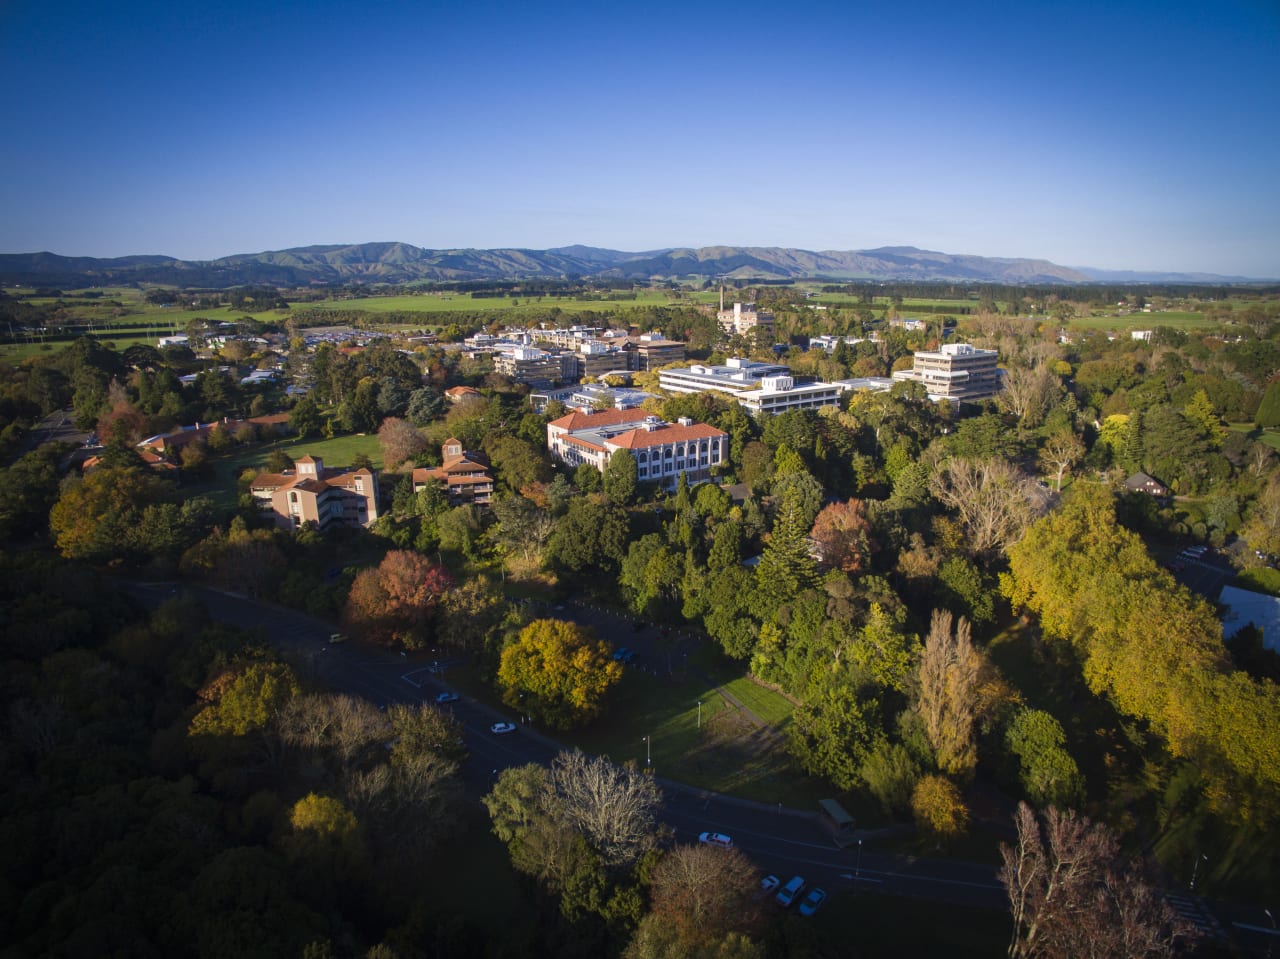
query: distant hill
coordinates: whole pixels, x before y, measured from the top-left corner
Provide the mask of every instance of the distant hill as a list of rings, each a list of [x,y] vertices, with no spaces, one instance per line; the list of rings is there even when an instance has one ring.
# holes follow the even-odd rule
[[[694,249],[682,248],[633,253],[577,245],[545,250],[511,249],[428,250],[400,242],[307,247],[229,256],[209,261],[185,261],[163,256],[133,256],[109,259],[63,257],[52,253],[0,254],[0,284],[70,288],[105,285],[157,284],[182,287],[221,288],[248,285],[295,287],[325,284],[528,279],[595,276],[635,280],[688,278],[873,280],[946,281],[1005,284],[1074,284],[1096,282],[1226,283],[1247,282],[1244,278],[1197,274],[1117,272],[1064,267],[1045,260],[997,258],[951,254],[906,247],[889,247],[860,251],[810,251],[790,248],[713,246]]]

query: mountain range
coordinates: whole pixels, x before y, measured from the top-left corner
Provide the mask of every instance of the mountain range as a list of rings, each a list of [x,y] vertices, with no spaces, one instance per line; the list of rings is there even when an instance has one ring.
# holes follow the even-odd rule
[[[1246,283],[1249,278],[1211,274],[1122,272],[1060,266],[1043,259],[997,258],[936,252],[906,246],[854,251],[810,251],[792,248],[722,246],[666,249],[635,253],[576,245],[545,250],[517,249],[425,249],[402,243],[366,243],[349,245],[312,246],[250,254],[239,254],[208,261],[187,261],[156,255],[110,258],[66,257],[51,253],[0,254],[0,284],[68,288],[111,285],[155,284],[192,288],[225,288],[248,285],[295,287],[326,284],[496,280],[578,277],[645,280],[689,278],[763,280],[812,279],[835,281],[943,281],[1021,285],[1080,284],[1096,282],[1207,283]]]

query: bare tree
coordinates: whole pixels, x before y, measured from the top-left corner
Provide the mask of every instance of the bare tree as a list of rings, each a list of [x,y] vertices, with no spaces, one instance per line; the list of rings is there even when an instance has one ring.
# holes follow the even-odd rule
[[[561,814],[600,854],[607,864],[616,865],[632,863],[656,842],[655,812],[661,801],[661,792],[651,777],[630,766],[617,766],[604,757],[589,757],[577,750],[560,753],[552,763],[548,778],[549,787],[558,800]]]
[[[1028,804],[1021,803],[1016,814],[1017,839],[1013,845],[1001,844],[1002,866],[999,876],[1009,895],[1013,924],[1008,954],[1013,959],[1073,959],[1084,956],[1100,959],[1150,959],[1172,955],[1177,941],[1193,934],[1189,927],[1178,921],[1169,905],[1141,875],[1141,866],[1122,861],[1116,840],[1107,829],[1071,811],[1062,812],[1051,806],[1044,814],[1043,828]]]
[[[339,772],[346,773],[359,757],[374,744],[385,742],[390,736],[391,727],[385,715],[366,700],[343,694],[312,694],[296,698],[285,705],[280,719],[281,735],[287,744],[316,752],[336,761]]]
[[[1053,472],[1056,477],[1056,489],[1060,492],[1064,473],[1083,458],[1085,451],[1084,444],[1076,434],[1067,428],[1056,432],[1047,439],[1040,452],[1040,466],[1048,472]]]
[[[394,470],[427,448],[427,441],[421,432],[409,422],[395,417],[387,417],[383,421],[377,433],[383,456],[383,462],[387,469]]]
[[[1004,410],[1016,416],[1022,426],[1032,428],[1040,424],[1046,414],[1063,393],[1061,381],[1047,363],[1041,363],[1035,366],[1020,366],[1007,370],[1004,377],[1003,387],[997,396],[997,403]]]
[[[719,941],[730,932],[748,930],[758,916],[754,899],[758,889],[756,868],[740,850],[699,845],[674,847],[655,867],[652,874],[651,897],[653,913],[676,930],[678,941],[687,947]]]
[[[940,770],[951,775],[966,775],[976,766],[977,756],[973,731],[983,667],[981,654],[972,646],[969,621],[962,616],[952,632],[952,612],[934,609],[930,630],[922,651],[919,670],[919,690],[917,707]]]
[[[930,492],[943,505],[956,511],[968,537],[970,551],[976,555],[989,555],[1006,548],[1018,539],[1027,525],[1036,517],[1043,505],[1043,497],[1034,480],[1005,460],[994,458],[983,461],[953,459],[941,462],[930,478]]]

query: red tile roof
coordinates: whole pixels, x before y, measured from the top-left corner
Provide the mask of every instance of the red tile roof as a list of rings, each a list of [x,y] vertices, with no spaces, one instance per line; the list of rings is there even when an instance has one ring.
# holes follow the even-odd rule
[[[571,431],[633,423],[640,423],[653,414],[640,408],[624,410],[615,409],[599,412],[587,413],[573,412],[553,421],[548,425]]]
[[[631,449],[646,448],[693,440],[723,437],[728,434],[707,424],[699,423],[687,426],[671,425],[651,431],[640,429],[634,430],[612,438],[608,442],[615,447]]]

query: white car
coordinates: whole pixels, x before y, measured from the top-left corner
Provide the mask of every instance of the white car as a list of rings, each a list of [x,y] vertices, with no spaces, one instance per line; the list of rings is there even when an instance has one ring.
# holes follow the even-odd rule
[[[459,698],[458,694],[450,692],[442,692],[435,697],[435,702],[438,704],[446,704],[456,702]]]
[[[790,907],[804,889],[806,884],[804,878],[800,876],[793,876],[777,894],[775,898],[777,903],[784,908]]]
[[[699,844],[710,845],[725,848],[733,847],[732,838],[726,835],[712,832],[704,832],[699,835],[698,840]]]
[[[490,730],[492,734],[504,734],[513,732],[517,729],[516,724],[508,722],[501,722],[491,725]]]

